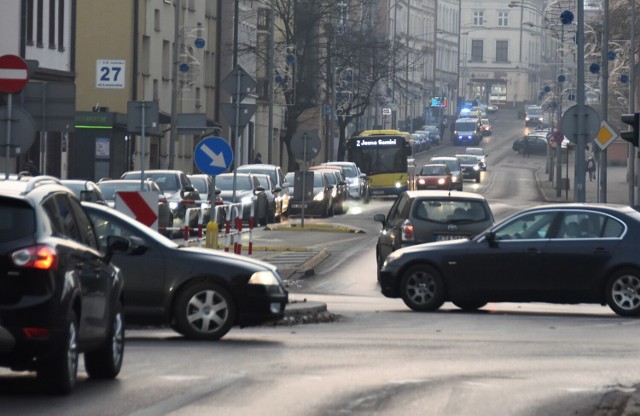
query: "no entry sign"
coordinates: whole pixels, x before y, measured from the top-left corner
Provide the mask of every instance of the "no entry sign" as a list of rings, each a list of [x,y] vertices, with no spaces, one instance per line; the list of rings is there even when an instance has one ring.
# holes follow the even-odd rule
[[[28,65],[21,57],[14,55],[4,55],[0,57],[0,92],[11,94],[21,91],[28,82]]]

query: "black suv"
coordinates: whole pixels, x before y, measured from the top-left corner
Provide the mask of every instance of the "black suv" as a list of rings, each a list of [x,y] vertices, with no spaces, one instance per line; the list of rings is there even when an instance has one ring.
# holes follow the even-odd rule
[[[87,374],[93,378],[115,378],[120,371],[124,350],[123,277],[118,268],[111,263],[113,252],[129,250],[129,240],[122,237],[109,237],[105,251],[101,253],[93,226],[73,192],[51,177],[39,176],[22,180],[0,180],[0,366],[8,367],[15,371],[35,371],[44,388],[52,393],[69,394],[76,383],[79,353],[83,353]]]

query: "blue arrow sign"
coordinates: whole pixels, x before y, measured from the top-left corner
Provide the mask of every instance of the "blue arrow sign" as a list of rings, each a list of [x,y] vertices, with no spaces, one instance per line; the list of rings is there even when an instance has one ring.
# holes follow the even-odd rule
[[[197,145],[194,152],[194,160],[197,166],[204,174],[211,175],[217,175],[226,171],[233,161],[233,153],[231,147],[225,139],[213,136],[204,138]]]

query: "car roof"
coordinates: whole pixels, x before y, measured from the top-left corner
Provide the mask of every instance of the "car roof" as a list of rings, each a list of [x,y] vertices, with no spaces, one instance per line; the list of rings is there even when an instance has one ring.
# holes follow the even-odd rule
[[[236,170],[242,170],[254,168],[267,169],[276,169],[280,167],[278,165],[268,164],[246,164],[238,167]]]
[[[426,198],[440,198],[476,200],[487,201],[483,195],[471,192],[458,191],[438,190],[412,190],[410,191],[406,191],[406,193],[411,199]]]
[[[431,158],[430,161],[447,160],[456,160],[456,157],[454,156],[435,156]]]

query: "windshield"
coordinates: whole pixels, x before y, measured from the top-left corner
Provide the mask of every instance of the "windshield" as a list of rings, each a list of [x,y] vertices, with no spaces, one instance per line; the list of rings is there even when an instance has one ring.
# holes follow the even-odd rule
[[[221,175],[216,177],[216,186],[222,190],[233,190],[233,179],[234,175],[228,175],[223,176]],[[253,190],[250,180],[249,176],[237,175],[236,184],[236,190]]]
[[[461,164],[469,165],[470,164],[477,164],[478,161],[476,157],[472,155],[468,155],[470,156],[459,156],[458,159]]]
[[[276,173],[274,169],[269,169],[250,167],[252,166],[242,167],[243,166],[239,167],[237,171],[240,172],[246,173],[265,174],[269,175],[274,183],[278,183],[277,180]]]
[[[115,200],[115,193],[121,191],[140,191],[141,187],[139,182],[102,182],[97,184],[106,200]],[[148,190],[148,186],[145,182],[144,186],[144,190]]]
[[[192,184],[201,195],[205,195],[209,192],[207,192],[206,179],[201,177],[190,177],[190,180]]]
[[[442,165],[429,165],[423,167],[420,172],[420,175],[425,176],[439,176],[446,175],[446,166]]]
[[[476,129],[476,123],[474,122],[457,122],[455,126],[456,130],[461,131],[475,131]]]
[[[173,174],[167,173],[145,173],[145,178],[149,178],[153,179],[164,193],[174,193],[179,191],[180,185],[177,176]],[[128,173],[123,177],[126,179],[140,179],[141,175],[138,171],[137,173]]]
[[[427,221],[443,223],[459,223],[457,224],[485,221],[489,219],[487,211],[485,209],[485,205],[483,201],[470,200],[428,199],[424,199],[415,204],[414,216]]]

